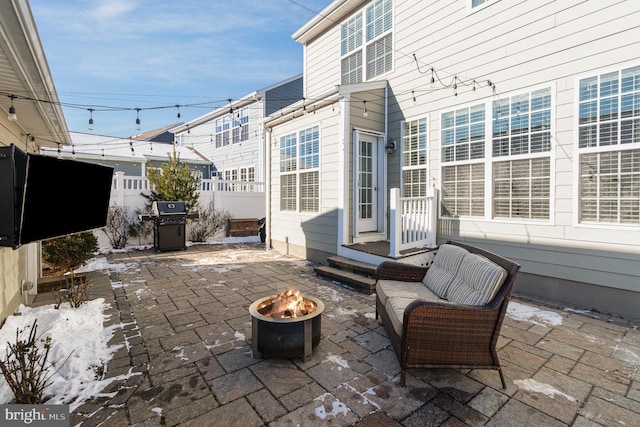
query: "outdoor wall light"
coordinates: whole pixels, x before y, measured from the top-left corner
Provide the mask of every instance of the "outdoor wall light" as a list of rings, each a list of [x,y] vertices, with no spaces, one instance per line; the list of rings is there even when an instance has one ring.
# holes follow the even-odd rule
[[[13,122],[17,121],[17,117],[14,105],[13,106],[13,101],[16,97],[14,95],[10,95],[11,103],[9,110],[8,116],[8,120]]]
[[[386,143],[385,148],[387,154],[393,154],[395,151],[397,147],[396,143],[392,138],[388,138]]]

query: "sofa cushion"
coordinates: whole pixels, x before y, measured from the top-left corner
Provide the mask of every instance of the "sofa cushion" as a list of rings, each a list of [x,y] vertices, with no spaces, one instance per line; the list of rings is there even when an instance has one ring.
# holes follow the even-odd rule
[[[506,270],[481,255],[468,253],[464,258],[456,276],[449,286],[447,294],[447,299],[453,303],[480,306],[487,304],[493,299],[507,276]]]
[[[439,248],[432,264],[427,271],[423,280],[424,285],[441,298],[447,298],[447,291],[455,276],[461,264],[463,259],[469,252],[465,249],[458,246],[447,244],[442,244]]]
[[[402,327],[405,309],[408,305],[416,300],[416,298],[396,296],[388,298],[388,299],[385,305],[385,309],[390,319],[395,332],[400,336],[402,336]],[[447,301],[441,299],[424,287],[425,286],[421,286],[427,291],[420,300],[423,300],[435,302],[447,303]]]
[[[434,294],[420,282],[409,282],[393,280],[382,280],[378,280],[376,284],[376,291],[377,297],[384,306],[390,297],[404,297],[416,299],[423,299]]]

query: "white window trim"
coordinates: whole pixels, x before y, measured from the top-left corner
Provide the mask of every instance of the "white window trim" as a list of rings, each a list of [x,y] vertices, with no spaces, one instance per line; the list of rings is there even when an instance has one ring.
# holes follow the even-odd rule
[[[365,82],[377,80],[393,73],[395,66],[395,46],[396,42],[395,31],[395,9],[396,7],[395,0],[391,0],[392,4],[391,18],[392,20],[391,28],[369,41],[366,40],[366,9],[374,3],[372,2],[347,18],[340,22],[340,29],[348,21],[355,17],[356,15],[361,14],[362,18],[362,44],[357,48],[350,51],[343,55],[340,48],[340,58],[339,62],[340,78],[340,83],[342,80],[342,62],[344,59],[353,55],[358,51],[360,51],[362,55],[362,69],[361,82]],[[371,79],[367,79],[367,58],[366,51],[368,46],[377,42],[390,34],[392,34],[392,44],[391,51],[392,55],[391,62],[391,67],[389,71],[376,76]],[[340,45],[342,41],[340,36]],[[496,0],[488,0],[492,1]]]
[[[278,213],[286,215],[319,216],[322,212],[322,127],[321,123],[316,123],[289,131],[283,132],[282,137],[296,133],[296,168],[295,173],[296,177],[296,210],[283,210],[281,202],[281,193],[282,189],[281,182],[282,175],[289,175],[294,174],[291,172],[280,172],[280,137],[278,137],[278,146],[277,150],[278,156],[278,177],[279,181],[278,186]],[[318,168],[299,170],[300,149],[300,132],[318,126]],[[318,171],[318,211],[313,212],[300,210],[300,173]]]
[[[430,134],[432,130],[431,127],[430,114],[426,114],[424,115],[420,115],[402,120],[400,124],[400,140],[397,148],[400,153],[400,193],[403,194],[404,184],[404,173],[405,168],[403,165],[403,161],[402,156],[404,155],[403,146],[403,134],[402,130],[405,123],[425,119],[427,124],[426,161],[424,168],[426,170],[427,186],[427,192],[429,187],[430,175],[430,168],[429,166],[431,158],[430,151],[431,139]],[[415,166],[407,167],[407,170],[417,170],[422,168]]]
[[[574,106],[573,114],[574,120],[572,124],[573,132],[573,166],[572,223],[573,227],[586,229],[609,230],[638,230],[638,225],[632,224],[598,223],[588,223],[580,222],[580,154],[589,153],[619,151],[629,149],[640,148],[640,145],[634,145],[626,146],[616,145],[617,149],[614,150],[601,147],[579,148],[579,113],[580,95],[579,90],[580,80],[587,78],[622,70],[640,65],[640,62],[636,60],[610,66],[605,68],[597,69],[576,76],[574,80]]]
[[[494,157],[492,144],[493,98],[489,98],[440,110],[437,114],[438,129],[430,129],[437,132],[438,144],[438,180],[442,190],[442,170],[443,166],[477,163],[475,160],[442,163],[441,117],[443,113],[471,107],[485,102],[485,156],[484,160],[485,168],[485,204],[484,217],[466,216],[455,217],[442,215],[442,210],[439,208],[438,219],[450,220],[454,218],[493,223],[532,225],[555,225],[556,179],[556,140],[555,136],[556,104],[556,84],[553,83],[524,88],[501,94],[501,98],[509,98],[513,96],[536,91],[542,89],[550,89],[551,103],[550,111],[551,115],[550,133],[551,147],[549,152]],[[549,216],[548,220],[498,218],[493,216],[493,162],[549,157],[550,163]]]

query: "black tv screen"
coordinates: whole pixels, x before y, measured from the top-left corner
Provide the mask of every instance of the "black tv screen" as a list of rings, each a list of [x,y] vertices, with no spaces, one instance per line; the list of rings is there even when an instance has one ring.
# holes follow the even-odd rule
[[[20,229],[19,244],[25,244],[31,242],[103,227],[106,223],[113,177],[113,168],[74,160],[62,159],[40,155],[29,154],[27,164]]]

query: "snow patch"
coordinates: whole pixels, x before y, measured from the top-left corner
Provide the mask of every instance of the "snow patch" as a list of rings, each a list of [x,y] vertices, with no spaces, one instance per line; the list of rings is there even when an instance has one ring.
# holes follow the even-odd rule
[[[562,316],[555,312],[544,310],[534,307],[512,301],[510,301],[507,310],[507,315],[515,320],[526,321],[535,324],[546,326],[557,326],[562,324]]]
[[[568,400],[574,402],[578,401],[576,399],[556,389],[550,385],[538,382],[532,379],[526,379],[524,380],[515,380],[514,383],[521,389],[529,391],[543,394],[553,399],[557,396],[563,397]]]

